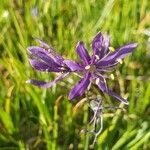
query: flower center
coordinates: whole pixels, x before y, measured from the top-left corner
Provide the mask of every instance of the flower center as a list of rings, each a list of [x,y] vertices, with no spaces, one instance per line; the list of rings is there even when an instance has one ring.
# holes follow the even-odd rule
[[[94,65],[87,65],[85,68],[85,70],[92,72],[94,72],[96,70],[96,66]]]

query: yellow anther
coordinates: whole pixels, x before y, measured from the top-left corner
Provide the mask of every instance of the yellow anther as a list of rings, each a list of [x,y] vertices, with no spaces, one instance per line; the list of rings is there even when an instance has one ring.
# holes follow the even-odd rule
[[[110,77],[113,81],[114,79],[114,74],[111,74]]]
[[[122,59],[118,59],[117,61],[121,64],[123,63]]]
[[[66,70],[67,69],[63,67],[59,68],[62,70]]]
[[[48,69],[44,70],[47,72],[48,72]]]
[[[97,55],[95,55],[96,59],[99,60],[101,58]]]
[[[96,70],[96,66],[94,65],[88,65],[85,67],[85,71],[86,70],[90,72],[94,72]]]
[[[95,83],[98,85],[100,81],[99,77],[98,79],[97,77]]]
[[[116,50],[112,47],[109,47],[109,50],[113,52]]]
[[[28,83],[27,84],[32,82],[29,80],[28,80],[24,82]]]
[[[84,68],[87,70],[91,69],[90,68],[90,65],[88,65]]]

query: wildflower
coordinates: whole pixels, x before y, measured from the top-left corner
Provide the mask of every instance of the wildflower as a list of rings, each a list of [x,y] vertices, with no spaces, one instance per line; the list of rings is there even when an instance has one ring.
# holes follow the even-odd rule
[[[111,51],[112,48],[109,49],[109,37],[106,35],[103,36],[100,32],[95,36],[92,43],[93,55],[91,56],[89,55],[82,41],[79,42],[76,47],[76,51],[79,56],[81,60],[81,62],[80,63],[70,60],[64,60],[63,62],[73,72],[79,72],[83,73],[83,77],[72,89],[69,94],[69,99],[75,99],[75,98],[83,95],[88,88],[91,83],[93,83],[97,85],[101,91],[106,93],[114,97],[123,103],[128,104],[127,100],[123,98],[108,88],[105,77],[104,78],[105,73],[109,71],[115,67],[125,56],[133,51],[133,49],[137,47],[137,43],[131,43],[121,47],[115,50]]]
[[[61,74],[53,81],[51,82],[46,82],[33,79],[27,81],[27,83],[30,83],[37,86],[45,88],[48,88],[52,86],[56,83],[63,79],[65,77],[69,74],[69,70],[71,70],[62,62],[64,61],[63,57],[55,52],[53,48],[52,48],[47,44],[41,40],[37,38],[36,39],[40,44],[40,46],[32,46],[28,48],[29,54],[30,52],[31,58],[29,60],[30,63],[33,68],[39,71],[46,72],[56,72]]]

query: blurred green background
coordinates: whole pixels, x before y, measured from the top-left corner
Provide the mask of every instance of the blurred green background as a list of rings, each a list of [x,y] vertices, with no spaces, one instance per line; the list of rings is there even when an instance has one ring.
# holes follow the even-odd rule
[[[98,139],[95,149],[110,150],[108,149],[117,150],[121,149],[130,150],[146,150],[150,149],[150,107],[149,109],[150,92],[150,4],[149,0],[66,0],[1,0],[0,3],[0,149],[4,150],[15,149],[46,149],[50,150],[59,149],[88,149],[86,134],[80,134],[80,130],[86,127],[88,120],[86,106],[79,107],[74,114],[74,108],[77,102],[71,102],[66,98],[69,91],[76,81],[73,75],[50,89],[41,89],[25,83],[26,80],[32,78],[42,79],[46,81],[52,80],[56,75],[52,73],[43,73],[37,72],[29,65],[26,47],[37,44],[32,37],[38,37],[50,44],[61,54],[65,57],[69,58],[78,59],[75,52],[75,47],[78,41],[82,39],[90,50],[90,44],[95,34],[100,31],[109,33],[111,38],[111,44],[114,48],[133,41],[140,43],[132,55],[127,57],[122,65],[120,65],[114,73],[117,80],[109,82],[114,90],[117,85],[118,92],[123,96],[127,96],[130,103],[125,112],[119,110],[104,118],[104,129]],[[111,99],[112,104],[117,101],[106,96],[106,99]],[[93,142],[91,137],[89,143]]]

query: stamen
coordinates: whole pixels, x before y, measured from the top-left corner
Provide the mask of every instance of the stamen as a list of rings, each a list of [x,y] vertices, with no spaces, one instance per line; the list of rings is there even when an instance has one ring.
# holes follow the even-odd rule
[[[49,47],[48,52],[51,53],[51,49]]]
[[[46,69],[45,72],[48,72],[48,69]]]
[[[61,67],[60,69],[65,71],[66,69],[67,68]]]
[[[94,72],[96,70],[96,66],[92,64],[93,65],[87,65],[85,68],[85,70],[87,70],[91,72]]]
[[[87,89],[90,90],[91,86],[91,81],[90,84],[89,84]]]
[[[116,50],[112,47],[109,47],[109,50],[113,52]]]
[[[114,74],[111,74],[110,77],[113,81],[114,79]]]
[[[31,80],[24,81],[27,83],[27,84],[32,82],[29,81]]]
[[[89,65],[88,65],[84,68],[87,70],[89,70],[91,66]]]
[[[117,61],[121,64],[123,63],[122,59],[118,59]]]
[[[95,83],[98,85],[100,81],[99,77],[98,79],[97,77]]]
[[[99,60],[101,58],[97,55],[95,55],[96,59]]]

